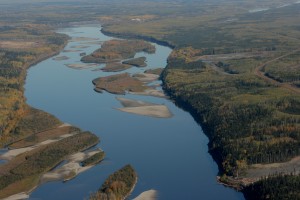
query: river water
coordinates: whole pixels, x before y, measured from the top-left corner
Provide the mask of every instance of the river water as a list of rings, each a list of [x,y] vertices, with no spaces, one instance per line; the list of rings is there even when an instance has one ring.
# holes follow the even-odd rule
[[[197,199],[210,200],[224,199],[228,200],[243,199],[243,195],[235,190],[225,187],[217,183],[216,176],[218,171],[217,166],[208,153],[208,140],[201,128],[193,119],[190,114],[177,107],[168,99],[146,96],[126,95],[125,98],[140,100],[166,105],[170,109],[174,116],[168,119],[154,118],[121,112],[115,109],[123,106],[115,99],[116,95],[110,94],[105,92],[101,94],[94,91],[92,82],[94,78],[115,74],[94,70],[99,69],[102,65],[80,70],[67,67],[66,64],[80,64],[80,53],[84,52],[88,54],[100,47],[99,42],[113,39],[100,33],[100,26],[92,26],[75,27],[58,31],[68,35],[72,38],[59,56],[68,56],[68,60],[58,60],[48,59],[29,69],[25,86],[25,95],[29,105],[41,109],[54,115],[63,121],[92,132],[100,137],[101,142],[98,146],[106,152],[106,157],[104,161],[70,181],[65,183],[59,182],[52,182],[41,185],[31,194],[30,199],[44,199],[48,200],[70,199],[74,200],[87,198],[90,192],[96,191],[110,174],[129,163],[134,167],[138,174],[138,182],[129,200],[144,191],[154,189],[158,191],[158,199],[167,200],[185,199],[190,200]],[[165,67],[167,58],[171,51],[170,48],[155,44],[157,53],[150,55],[139,52],[136,56],[146,56],[148,66],[144,68],[132,68],[126,71],[130,73],[142,72],[146,69]]]

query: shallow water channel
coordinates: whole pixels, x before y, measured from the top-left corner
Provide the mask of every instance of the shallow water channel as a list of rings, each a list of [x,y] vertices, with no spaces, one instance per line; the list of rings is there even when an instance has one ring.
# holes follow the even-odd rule
[[[62,29],[58,31],[68,35],[72,38],[59,56],[68,56],[68,60],[56,60],[50,58],[32,67],[28,71],[25,88],[25,94],[29,105],[41,109],[54,115],[65,122],[92,132],[100,137],[101,142],[98,146],[106,152],[106,157],[104,161],[70,181],[66,182],[51,182],[41,185],[31,194],[30,199],[74,199],[84,199],[92,192],[99,188],[108,175],[129,163],[134,167],[138,174],[138,182],[130,199],[135,197],[144,191],[154,189],[158,191],[158,199],[166,200],[184,199],[191,200],[196,199],[211,200],[222,199],[243,199],[243,195],[235,190],[225,187],[217,183],[216,178],[218,170],[216,164],[208,153],[208,140],[201,128],[193,119],[190,114],[175,106],[173,102],[167,99],[148,96],[132,95],[128,94],[124,96],[115,95],[107,93],[96,93],[93,88],[92,80],[97,77],[110,75],[115,73],[103,72],[99,70],[103,65],[92,66],[82,69],[75,69],[65,66],[69,64],[80,64],[80,53],[84,52],[88,54],[99,48],[101,42],[112,39],[99,32],[101,27],[92,25]],[[122,107],[115,97],[123,97],[131,99],[166,105],[173,114],[172,118],[163,119],[131,114],[114,109]],[[125,71],[131,73],[138,73],[151,68],[165,67],[167,58],[171,51],[170,48],[155,44],[157,53],[151,55],[138,52],[137,57],[142,55],[147,57],[147,67],[143,68],[134,67]]]

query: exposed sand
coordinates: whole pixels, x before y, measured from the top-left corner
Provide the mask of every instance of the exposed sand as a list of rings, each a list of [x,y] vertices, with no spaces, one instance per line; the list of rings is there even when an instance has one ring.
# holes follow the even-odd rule
[[[151,106],[155,105],[155,104],[147,102],[137,100],[133,100],[119,97],[115,98],[125,107],[134,107],[147,106]]]
[[[17,194],[16,194],[3,199],[1,200],[19,200],[28,199],[29,197],[29,195],[24,192],[21,193]]]
[[[156,97],[165,98],[166,96],[162,91],[154,89],[146,89],[145,91],[141,92],[128,92],[131,94],[139,95],[152,96]]]
[[[35,145],[30,147],[21,148],[17,149],[13,149],[8,151],[1,155],[0,154],[0,159],[9,160],[10,160],[17,156],[21,154],[35,149],[40,146],[49,144],[55,142],[56,142],[64,138],[70,137],[70,136],[74,135],[74,133],[72,134],[66,134],[62,135],[57,139],[49,139]]]
[[[41,178],[41,183],[52,181],[57,181],[62,180],[67,181],[71,179],[76,177],[79,174],[93,167],[95,165],[92,165],[84,167],[81,166],[80,163],[81,162],[87,158],[97,153],[103,151],[100,149],[98,149],[93,151],[87,152],[80,152],[72,155],[68,157],[68,162],[57,169],[54,170],[44,174]]]
[[[74,69],[78,69],[78,70],[91,68],[99,65],[97,64],[87,64],[82,63],[78,64],[66,64],[66,66],[71,68]]]
[[[79,163],[75,162],[71,162],[64,165],[58,169],[51,172],[45,173],[41,178],[41,183],[43,183],[51,181],[57,181],[62,180],[66,181],[71,179],[75,177],[79,174],[89,169],[94,166],[81,167]],[[75,174],[70,177],[70,175],[71,173],[73,173]]]
[[[154,74],[143,73],[139,74],[136,74],[132,76],[143,82],[152,82],[158,80],[159,76],[159,75]]]
[[[157,105],[155,106],[146,106],[134,107],[122,108],[118,108],[118,110],[125,112],[141,115],[153,117],[160,118],[168,118],[172,117],[172,115],[167,107],[163,105]]]
[[[157,193],[159,193],[155,190],[149,190],[147,191],[146,191],[140,194],[140,195],[133,199],[134,200],[156,200],[157,198]]]
[[[65,123],[63,123],[63,124],[59,126],[59,128],[63,127],[67,127],[71,126],[71,124]]]
[[[27,148],[23,148],[10,150],[5,153],[1,155],[0,154],[0,158],[6,160],[10,160],[17,156],[18,155],[23,153],[26,152],[30,151],[36,148],[37,147],[25,147]]]
[[[97,150],[86,152],[79,152],[70,156],[68,159],[69,161],[74,162],[80,162],[86,159],[87,158],[92,156],[99,152],[103,152],[102,151],[101,149],[97,149]]]
[[[127,99],[123,98],[117,98],[118,102],[119,100],[124,107],[125,108],[117,108],[117,110],[118,110],[129,113],[147,116],[158,118],[170,118],[173,116],[169,109],[164,105],[155,104],[147,102],[140,101]]]
[[[53,60],[58,61],[68,60],[70,58],[66,56],[59,56],[54,58],[53,59]]]
[[[160,74],[161,76],[161,72],[162,73],[164,69],[162,68],[155,68],[153,69],[149,69],[144,71],[144,73],[149,74],[155,74],[159,76]]]
[[[258,164],[252,165],[250,169],[247,170],[247,174],[246,177],[252,178],[256,178],[264,176],[270,176],[268,175],[278,173],[278,174],[282,173],[287,174],[293,173],[300,174],[300,156],[298,156],[287,162],[281,163],[262,164]]]

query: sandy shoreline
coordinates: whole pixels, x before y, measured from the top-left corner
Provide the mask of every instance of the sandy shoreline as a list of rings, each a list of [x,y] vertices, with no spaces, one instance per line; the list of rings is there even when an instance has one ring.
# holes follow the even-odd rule
[[[16,194],[3,199],[1,200],[22,200],[30,198],[29,197],[29,195],[27,193],[23,192],[22,193]]]
[[[73,69],[80,69],[78,70],[82,69],[86,69],[91,68],[99,65],[97,64],[90,64],[81,63],[77,64],[65,64],[65,66],[66,66]]]
[[[146,73],[141,73],[139,74],[134,74],[133,77],[138,79],[139,80],[143,82],[151,82],[155,81],[159,79],[159,75]]]
[[[82,167],[80,163],[87,158],[92,156],[97,153],[103,151],[100,149],[95,149],[97,150],[86,152],[79,152],[68,157],[67,162],[67,163],[52,171],[46,173],[41,177],[40,182],[43,183],[51,181],[62,181],[60,180],[66,181],[70,180],[74,178],[79,174],[93,167],[95,165],[91,165],[83,167]]]
[[[3,154],[1,156],[0,154],[0,159],[9,160],[10,160],[21,154],[26,152],[31,151],[41,146],[53,143],[68,137],[70,137],[78,133],[73,133],[71,134],[66,134],[62,135],[57,139],[49,139],[39,143],[33,146],[22,148],[15,149],[9,150]]]
[[[160,91],[155,89],[146,89],[145,91],[141,92],[129,92],[129,94],[140,95],[151,96],[163,98],[166,98],[166,95],[162,92],[164,91]]]
[[[156,200],[157,198],[157,193],[158,193],[157,191],[152,189],[153,190],[149,190],[142,193],[138,196],[132,200]]]

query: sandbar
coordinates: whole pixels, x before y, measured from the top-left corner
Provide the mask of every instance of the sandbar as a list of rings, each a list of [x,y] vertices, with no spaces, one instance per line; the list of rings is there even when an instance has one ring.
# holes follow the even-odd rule
[[[1,200],[19,200],[28,199],[29,197],[29,195],[24,192],[21,193],[17,194],[16,194],[3,199]]]
[[[53,60],[58,61],[68,60],[70,58],[66,56],[59,56],[54,58],[53,59]]]
[[[129,94],[139,95],[152,96],[157,97],[164,98],[167,96],[163,93],[164,92],[156,89],[147,89],[141,92],[129,92]]]
[[[78,70],[82,69],[86,69],[91,68],[99,65],[97,64],[87,64],[81,63],[79,64],[64,64],[68,67],[74,69],[78,69]]]
[[[156,200],[157,198],[157,193],[159,193],[155,190],[149,190],[147,191],[146,191],[140,194],[140,195],[133,199],[134,200]]]
[[[125,107],[123,108],[117,108],[117,110],[118,110],[129,113],[146,116],[158,118],[171,118],[173,115],[170,111],[167,106],[163,105],[155,104],[147,102],[122,98],[115,98]]]
[[[159,75],[153,74],[141,73],[139,74],[134,74],[133,77],[138,79],[139,80],[143,82],[151,82],[155,81],[159,79]]]
[[[70,180],[74,178],[79,174],[93,167],[96,164],[83,167],[79,164],[87,158],[92,156],[97,153],[102,152],[101,148],[96,150],[87,152],[79,152],[69,156],[67,160],[68,162],[57,169],[54,170],[46,173],[41,177],[41,182],[43,183],[51,181],[56,181],[61,180],[66,181]]]

